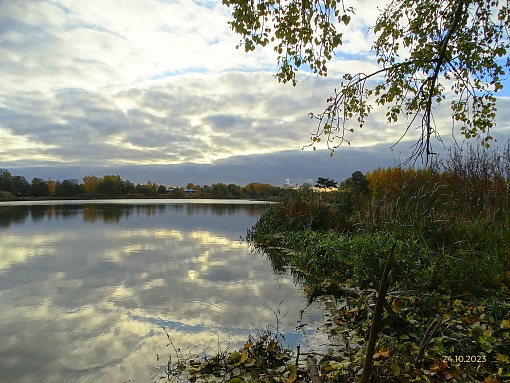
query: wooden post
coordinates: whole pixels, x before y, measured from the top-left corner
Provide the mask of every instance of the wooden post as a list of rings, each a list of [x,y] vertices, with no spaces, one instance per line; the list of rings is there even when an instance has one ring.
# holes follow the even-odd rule
[[[389,274],[396,244],[394,243],[388,256],[381,280],[377,297],[376,306],[373,317],[369,339],[367,347],[365,361],[362,375],[360,383],[368,383],[371,373],[372,361],[375,349],[376,342],[382,314],[384,306],[385,298],[389,285]]]
[[[307,364],[311,381],[313,383],[321,383],[321,379],[319,375],[315,360],[311,356],[307,356]]]

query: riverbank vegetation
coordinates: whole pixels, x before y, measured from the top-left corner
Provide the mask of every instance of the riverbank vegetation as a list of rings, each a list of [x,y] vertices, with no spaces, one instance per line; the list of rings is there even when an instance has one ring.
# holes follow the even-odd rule
[[[388,253],[395,246],[393,270],[374,359],[372,382],[440,381],[461,382],[501,382],[510,380],[510,153],[509,145],[502,151],[471,147],[464,151],[454,150],[447,159],[422,169],[400,168],[377,169],[364,175],[358,172],[341,184],[338,192],[320,193],[308,188],[289,193],[284,202],[271,206],[261,217],[252,234],[254,243],[270,257],[276,270],[289,268],[305,286],[311,300],[325,294],[333,294],[337,300],[337,310],[328,325],[332,336],[341,337],[343,345],[323,360],[322,379],[341,382],[353,382],[363,369],[364,349],[370,329],[376,293]]]
[[[111,198],[170,198],[174,199],[187,198],[254,199],[274,199],[282,196],[286,188],[284,188],[262,183],[253,182],[243,186],[232,184],[218,183],[210,185],[197,185],[189,182],[186,187],[170,187],[163,185],[159,185],[150,181],[144,184],[134,184],[128,180],[124,180],[118,175],[106,175],[102,177],[90,176],[83,177],[83,182],[77,179],[67,179],[60,181],[45,180],[36,177],[29,183],[24,176],[13,175],[6,169],[0,169],[0,200],[10,200],[31,198],[56,199],[88,199]]]

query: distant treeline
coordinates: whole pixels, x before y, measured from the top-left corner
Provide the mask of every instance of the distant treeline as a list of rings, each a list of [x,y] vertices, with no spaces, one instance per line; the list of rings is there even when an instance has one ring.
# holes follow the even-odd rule
[[[27,181],[25,177],[18,175],[13,175],[6,169],[0,169],[0,199],[33,198],[169,198],[211,198],[234,199],[260,199],[277,198],[284,194],[285,188],[254,182],[244,186],[232,184],[218,183],[210,185],[197,185],[190,183],[185,187],[169,187],[149,181],[145,184],[134,184],[128,180],[124,180],[118,175],[106,175],[102,177],[90,176],[83,177],[83,183],[76,179],[67,179],[60,181],[44,180],[40,178],[33,178],[31,182]]]

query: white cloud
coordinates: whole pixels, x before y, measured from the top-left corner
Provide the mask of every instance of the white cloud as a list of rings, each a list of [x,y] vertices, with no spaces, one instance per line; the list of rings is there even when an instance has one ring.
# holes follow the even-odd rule
[[[73,1],[40,1],[36,2],[20,0],[16,2],[3,2],[0,6],[3,34],[1,50],[7,75],[2,86],[2,91],[36,90],[47,92],[62,88],[78,88],[97,91],[116,86],[128,86],[142,80],[193,70],[217,71],[235,68],[257,68],[271,64],[267,58],[272,53],[264,50],[248,55],[234,48],[239,38],[231,32],[227,22],[230,17],[228,9],[219,2],[209,3],[210,7],[203,7],[192,1],[186,0],[168,3],[159,1],[133,0],[120,6],[118,2],[108,0],[93,4]]]
[[[344,32],[344,44],[329,68],[329,78],[318,78],[307,72],[300,72],[298,87],[279,84],[274,78],[276,58],[271,48],[257,49],[249,54],[234,48],[240,39],[229,28],[230,10],[217,1],[180,1],[132,0],[121,5],[113,0],[91,3],[67,0],[37,1],[20,0],[15,2],[0,2],[0,77],[0,117],[1,159],[5,168],[18,163],[47,164],[51,162],[82,165],[207,163],[239,154],[247,155],[299,149],[310,142],[310,133],[316,129],[316,121],[308,119],[308,112],[320,112],[346,72],[369,72],[377,68],[370,49],[374,37],[368,26],[374,24],[380,2],[368,0],[356,4],[356,14]],[[384,109],[376,109],[362,130],[352,136],[352,145],[366,147],[379,143],[395,143],[406,125],[386,126]],[[437,126],[450,126],[447,112],[438,111]],[[507,129],[506,119],[497,128]]]

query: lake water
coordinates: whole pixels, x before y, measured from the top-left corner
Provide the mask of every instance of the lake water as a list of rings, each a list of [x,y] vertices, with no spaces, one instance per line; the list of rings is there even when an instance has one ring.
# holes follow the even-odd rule
[[[136,200],[132,201],[98,201],[0,203],[0,382],[141,382],[158,381],[173,349],[168,342],[163,326],[181,353],[206,353],[210,355],[221,349],[238,347],[259,329],[278,326],[289,346],[301,345],[301,349],[319,347],[327,342],[320,333],[313,335],[314,321],[322,319],[321,312],[315,304],[307,309],[302,321],[310,325],[297,330],[299,314],[306,306],[306,299],[290,274],[275,274],[269,260],[263,255],[253,253],[242,239],[264,209],[265,204],[236,201],[207,201]]]

